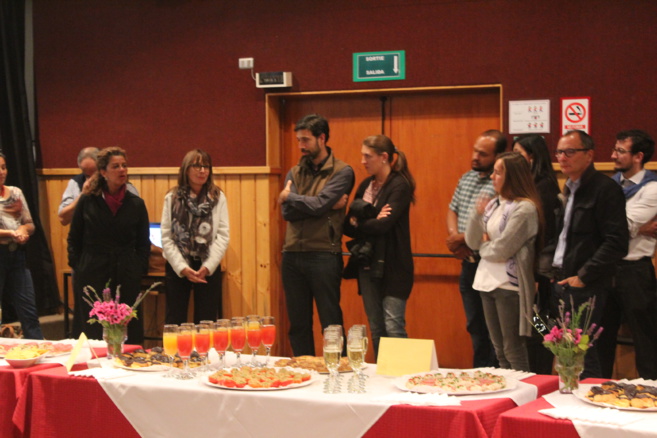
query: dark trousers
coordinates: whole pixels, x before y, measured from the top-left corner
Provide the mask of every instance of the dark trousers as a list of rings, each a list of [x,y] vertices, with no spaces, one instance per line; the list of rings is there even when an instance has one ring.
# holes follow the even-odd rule
[[[165,316],[166,324],[179,324],[187,322],[188,308],[192,288],[194,292],[194,323],[198,323],[202,320],[214,321],[222,317],[222,275],[219,267],[212,275],[206,277],[207,283],[192,283],[185,277],[179,277],[174,271],[170,264],[166,262],[165,271],[166,309]],[[201,268],[201,261],[194,261],[190,266],[194,271]]]
[[[313,333],[313,300],[315,301],[322,328],[335,324],[343,325],[343,317],[340,305],[340,289],[343,260],[341,255],[327,252],[283,252],[282,265],[282,280],[285,293],[287,310],[290,323],[288,335],[295,356],[316,354]]]
[[[7,293],[12,304],[15,310],[23,331],[23,337],[31,339],[43,339],[37,312],[35,293],[30,271],[26,267],[26,254],[24,249],[20,248],[10,252],[8,245],[0,245],[0,304],[4,293]]]
[[[624,261],[619,264],[617,274],[615,288],[611,290],[605,308],[602,320],[603,332],[598,343],[598,347],[602,370],[602,378],[612,378],[617,342],[617,334],[622,321],[626,321],[631,331],[635,349],[636,367],[640,377],[647,379],[657,379],[657,292],[654,268],[651,259],[647,258],[635,261]]]
[[[591,324],[596,324],[596,328],[600,326],[604,309],[606,298],[609,293],[609,288],[601,287],[588,287],[580,288],[568,286],[561,286],[555,280],[552,284],[553,288],[551,311],[554,317],[559,317],[558,310],[559,300],[563,300],[565,307],[564,313],[577,311],[582,304],[594,296],[596,300],[595,307],[591,316]],[[582,379],[592,377],[599,378],[603,377],[599,357],[597,342],[588,349],[584,361],[584,370],[581,376]],[[571,306],[571,296],[573,299],[574,307]]]
[[[472,263],[465,260],[462,263],[462,269],[459,280],[459,287],[466,317],[467,330],[471,337],[472,345],[474,352],[473,363],[473,367],[496,367],[498,364],[494,348],[490,339],[489,332],[486,323],[480,293],[472,288],[472,286],[478,265],[478,262]]]

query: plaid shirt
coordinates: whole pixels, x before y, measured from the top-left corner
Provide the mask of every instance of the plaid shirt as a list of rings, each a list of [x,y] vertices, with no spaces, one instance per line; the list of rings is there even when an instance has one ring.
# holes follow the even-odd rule
[[[481,192],[487,194],[493,198],[495,194],[490,177],[490,173],[483,177],[480,177],[479,172],[472,170],[465,173],[460,179],[449,206],[449,209],[455,212],[458,217],[458,232],[464,234],[471,212]]]

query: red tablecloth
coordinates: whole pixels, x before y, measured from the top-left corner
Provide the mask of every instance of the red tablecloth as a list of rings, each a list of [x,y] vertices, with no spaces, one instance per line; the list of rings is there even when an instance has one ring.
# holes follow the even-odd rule
[[[539,413],[538,410],[552,408],[553,406],[541,397],[534,401],[502,413],[499,418],[493,433],[493,438],[504,438],[508,437],[521,438],[579,438],[577,431],[570,420],[555,419]],[[601,383],[609,379],[586,379],[583,383]]]
[[[13,417],[16,427],[27,436],[42,437],[87,437],[91,429],[95,437],[139,437],[137,433],[94,379],[68,376],[63,369],[49,369],[30,374]],[[393,405],[364,436],[371,437],[428,436],[433,435],[487,438],[492,434],[498,415],[516,406],[508,397],[474,401],[463,401],[461,407],[417,407],[405,405]],[[557,389],[557,376],[536,376],[524,381],[537,385],[539,396]]]
[[[24,385],[29,374],[33,372],[55,367],[60,367],[60,365],[55,363],[49,363],[36,365],[28,368],[17,369],[10,366],[0,366],[0,437],[10,437],[14,436],[14,428],[12,418],[16,405],[18,397],[22,393]]]

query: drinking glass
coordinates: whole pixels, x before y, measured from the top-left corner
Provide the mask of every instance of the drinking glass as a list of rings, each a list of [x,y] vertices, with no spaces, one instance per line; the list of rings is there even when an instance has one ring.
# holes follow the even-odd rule
[[[324,393],[337,393],[341,391],[338,376],[338,371],[343,345],[341,334],[341,330],[339,331],[334,328],[327,327],[324,332],[323,345],[323,353],[325,364],[329,372],[329,377],[326,382],[324,389]]]
[[[241,359],[241,353],[243,349],[246,342],[246,333],[244,325],[244,318],[235,318],[231,320],[230,341],[232,347],[237,356],[235,366],[240,367],[242,366]]]
[[[363,351],[364,359],[367,353],[368,345],[367,329],[366,325],[362,324],[355,324],[348,330],[350,331],[354,330],[360,332],[362,336],[363,347]]]
[[[211,340],[211,326],[206,323],[200,323],[195,326],[194,339],[194,345],[196,350],[199,354],[203,360],[203,369],[205,370],[207,365],[208,359],[208,353],[210,348]]]
[[[254,367],[262,365],[256,361],[256,356],[262,339],[261,322],[259,315],[247,315],[246,326],[247,342],[252,352],[252,357],[250,365]]]
[[[364,364],[364,349],[362,333],[362,329],[351,330],[350,328],[347,339],[347,351],[349,363],[354,372],[353,376],[349,383],[348,391],[351,393],[361,393],[365,392],[364,382],[361,374]]]
[[[276,335],[276,331],[275,320],[273,316],[266,316],[262,318],[262,342],[266,349],[266,355],[265,366],[268,366],[270,357],[271,348],[275,341]]]
[[[215,350],[220,356],[219,368],[225,368],[225,354],[229,344],[229,335],[231,323],[229,319],[219,319],[215,324],[213,334],[213,343]]]
[[[190,356],[193,349],[194,324],[185,324],[181,324],[178,330],[177,342],[178,352],[183,360],[183,371],[177,375],[178,379],[186,380],[194,378],[194,374],[190,371],[189,362]]]
[[[178,352],[177,341],[178,326],[174,324],[165,324],[163,331],[163,349],[165,354],[169,357],[170,361],[169,363],[170,367],[166,374],[164,374],[164,377],[171,378],[175,376],[174,369],[174,359],[177,352]]]

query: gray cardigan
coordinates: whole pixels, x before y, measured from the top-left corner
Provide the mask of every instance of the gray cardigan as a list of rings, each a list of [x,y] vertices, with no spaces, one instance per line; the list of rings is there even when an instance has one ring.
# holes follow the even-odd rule
[[[539,221],[536,207],[531,201],[521,200],[509,217],[505,228],[500,237],[492,241],[482,242],[485,227],[481,215],[474,208],[466,229],[465,239],[468,246],[474,250],[478,250],[481,258],[493,262],[505,263],[511,257],[515,258],[517,270],[520,300],[520,311],[519,334],[523,336],[532,336],[532,327],[529,319],[532,315],[536,288],[534,276],[535,241],[538,231]]]

